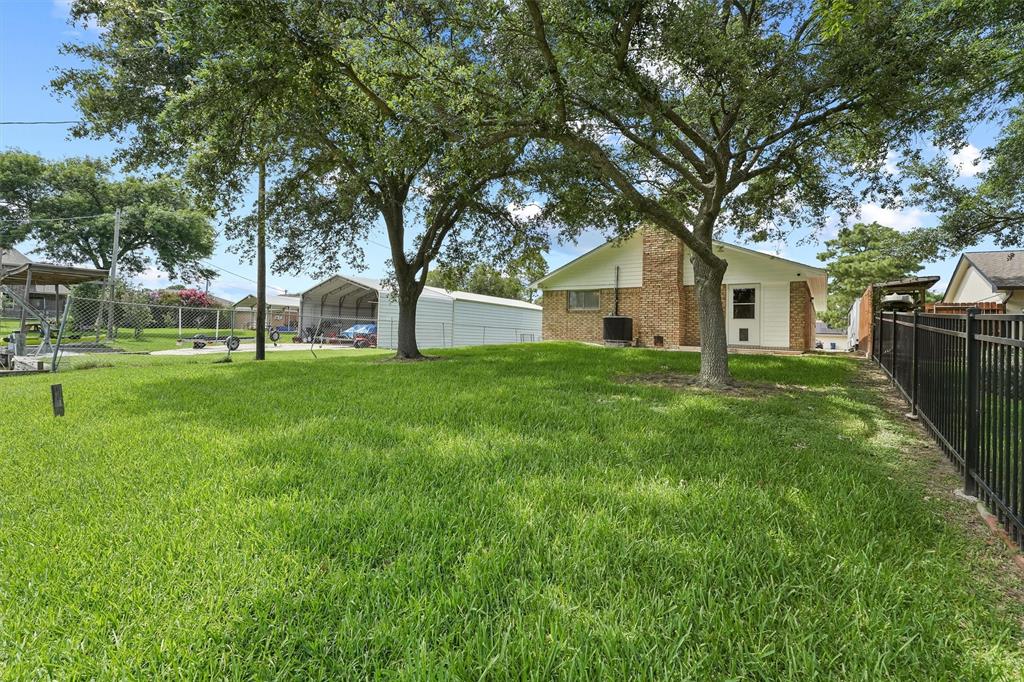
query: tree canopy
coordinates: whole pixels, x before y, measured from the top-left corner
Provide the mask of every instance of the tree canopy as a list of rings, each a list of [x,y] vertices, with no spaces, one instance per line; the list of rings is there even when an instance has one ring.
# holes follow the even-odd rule
[[[580,171],[570,182],[548,183],[546,190],[565,199],[557,212],[567,222],[595,222],[594,214],[613,215],[620,225],[634,226],[643,219],[669,231],[685,243],[694,265],[702,346],[701,381],[712,384],[728,383],[725,324],[719,293],[727,263],[712,250],[712,240],[726,228],[755,240],[782,237],[792,225],[822,226],[833,211],[845,220],[867,196],[888,196],[900,190],[881,170],[887,151],[911,145],[914,133],[934,124],[941,104],[956,91],[955,55],[945,49],[946,23],[931,21],[925,4],[911,0],[858,3],[837,31],[831,14],[839,3],[784,0],[757,2],[702,0],[684,3],[622,0],[597,5],[577,0],[532,0],[510,3],[496,1],[477,11],[476,24],[486,37],[481,43],[514,85],[505,91],[513,96],[494,110],[577,160]]]
[[[469,87],[495,82],[489,65],[474,57],[469,33],[443,21],[430,3],[366,3],[302,1],[211,2],[198,6],[163,0],[155,5],[167,11],[138,12],[134,1],[114,0],[102,3],[76,2],[74,16],[91,18],[105,29],[98,44],[69,48],[90,66],[66,70],[54,83],[59,90],[74,94],[86,120],[78,134],[120,135],[126,144],[124,157],[134,163],[179,164],[193,181],[228,207],[244,182],[245,158],[267,158],[272,180],[267,207],[270,232],[277,245],[276,269],[332,270],[342,263],[362,266],[362,244],[379,225],[385,227],[400,309],[399,356],[416,357],[414,306],[433,261],[443,253],[452,262],[485,247],[490,255],[515,257],[544,241],[535,223],[516,216],[508,207],[523,201],[531,170],[525,164],[525,142],[514,136],[489,134],[480,123],[486,112],[482,101],[454,96],[448,84],[457,81]],[[238,236],[252,227],[252,216],[231,221],[231,233]]]
[[[98,269],[110,270],[114,232],[114,212],[121,208],[120,244],[118,266],[124,275],[137,274],[153,263],[173,277],[196,276],[202,268],[201,261],[212,254],[216,238],[210,213],[181,181],[162,175],[149,179],[137,177],[115,178],[109,163],[98,159],[72,158],[51,162],[23,152],[0,152],[0,216],[7,225],[17,224],[21,230],[14,240],[32,239],[45,258],[61,264],[89,264]]]
[[[925,162],[919,153],[909,157],[903,168],[915,181],[913,190],[920,203],[940,215],[941,221],[931,236],[945,251],[955,253],[990,238],[1000,247],[1024,247],[1024,180],[1020,170],[1024,164],[1024,5],[1014,0],[975,0],[966,4],[955,0],[936,2],[933,15],[956,17],[959,30],[949,36],[950,48],[964,55],[960,77],[962,94],[936,126],[936,138],[952,149],[968,148],[967,132],[982,125],[997,130],[992,146],[974,152],[974,167],[963,168],[964,159],[942,153]]]
[[[453,290],[459,290],[486,295],[532,301],[535,292],[529,285],[543,276],[546,271],[546,265],[542,257],[534,251],[502,268],[483,262],[448,264],[440,264],[429,272],[427,285]]]
[[[842,328],[846,326],[850,306],[863,292],[868,285],[903,278],[918,272],[927,256],[920,248],[920,242],[903,234],[892,228],[875,223],[860,223],[841,229],[836,237],[825,242],[825,250],[818,254],[818,258],[826,262],[829,275],[828,308],[821,318],[831,327]]]

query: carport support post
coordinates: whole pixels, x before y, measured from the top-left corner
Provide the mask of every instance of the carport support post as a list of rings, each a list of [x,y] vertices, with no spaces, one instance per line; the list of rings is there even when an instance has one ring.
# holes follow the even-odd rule
[[[977,485],[974,479],[974,473],[977,469],[978,463],[979,425],[980,424],[978,402],[979,376],[979,345],[975,340],[977,329],[976,308],[967,309],[966,325],[966,374],[965,378],[966,398],[966,442],[964,456],[964,494],[975,497],[977,490]]]
[[[24,300],[27,304],[30,300],[30,293],[32,278],[32,274],[31,267],[29,267],[26,273],[26,281],[24,291]],[[21,306],[19,329],[19,335],[23,340],[25,337],[25,325],[27,309],[25,305]]]

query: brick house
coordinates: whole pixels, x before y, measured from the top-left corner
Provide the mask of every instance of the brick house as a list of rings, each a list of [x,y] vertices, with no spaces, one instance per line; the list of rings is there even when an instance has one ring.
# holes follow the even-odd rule
[[[543,291],[543,339],[602,342],[604,317],[613,313],[617,298],[619,314],[633,319],[633,342],[639,346],[700,346],[693,271],[682,241],[658,228],[643,228],[624,240],[605,243],[562,267],[553,271],[533,285]],[[826,270],[716,241],[713,249],[729,263],[722,289],[722,302],[726,315],[729,346],[798,351],[808,350],[814,347],[816,314],[826,308]]]

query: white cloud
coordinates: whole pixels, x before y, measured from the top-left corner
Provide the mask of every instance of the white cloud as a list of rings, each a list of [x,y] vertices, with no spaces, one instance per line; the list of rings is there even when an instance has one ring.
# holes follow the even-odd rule
[[[859,214],[862,221],[867,223],[876,222],[900,231],[907,231],[924,226],[931,221],[932,215],[918,208],[902,209],[896,209],[886,208],[874,203],[867,203],[860,206]]]
[[[508,212],[514,217],[521,220],[529,220],[538,216],[543,210],[541,206],[536,203],[532,203],[521,206],[510,202],[507,207]]]
[[[163,272],[153,267],[149,267],[135,277],[135,280],[144,287],[151,289],[164,287],[169,285],[170,281]]]
[[[947,152],[947,157],[949,161],[959,172],[961,177],[973,177],[989,168],[990,162],[982,157],[981,151],[971,143],[956,152],[952,153]]]
[[[785,246],[782,242],[769,245],[763,245],[759,247],[755,247],[755,250],[761,253],[778,257],[785,257]]]
[[[886,154],[884,162],[884,171],[891,176],[893,175],[897,175],[900,171],[897,165],[900,156],[895,152],[889,149]]]

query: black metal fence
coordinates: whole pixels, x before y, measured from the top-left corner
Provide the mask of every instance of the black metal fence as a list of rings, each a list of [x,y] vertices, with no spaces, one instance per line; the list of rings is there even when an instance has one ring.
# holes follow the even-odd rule
[[[964,476],[965,493],[979,496],[997,516],[1015,542],[1024,547],[1024,377],[1024,315],[982,314],[972,311],[965,315],[881,312],[874,317],[872,355],[912,406],[913,410]]]

